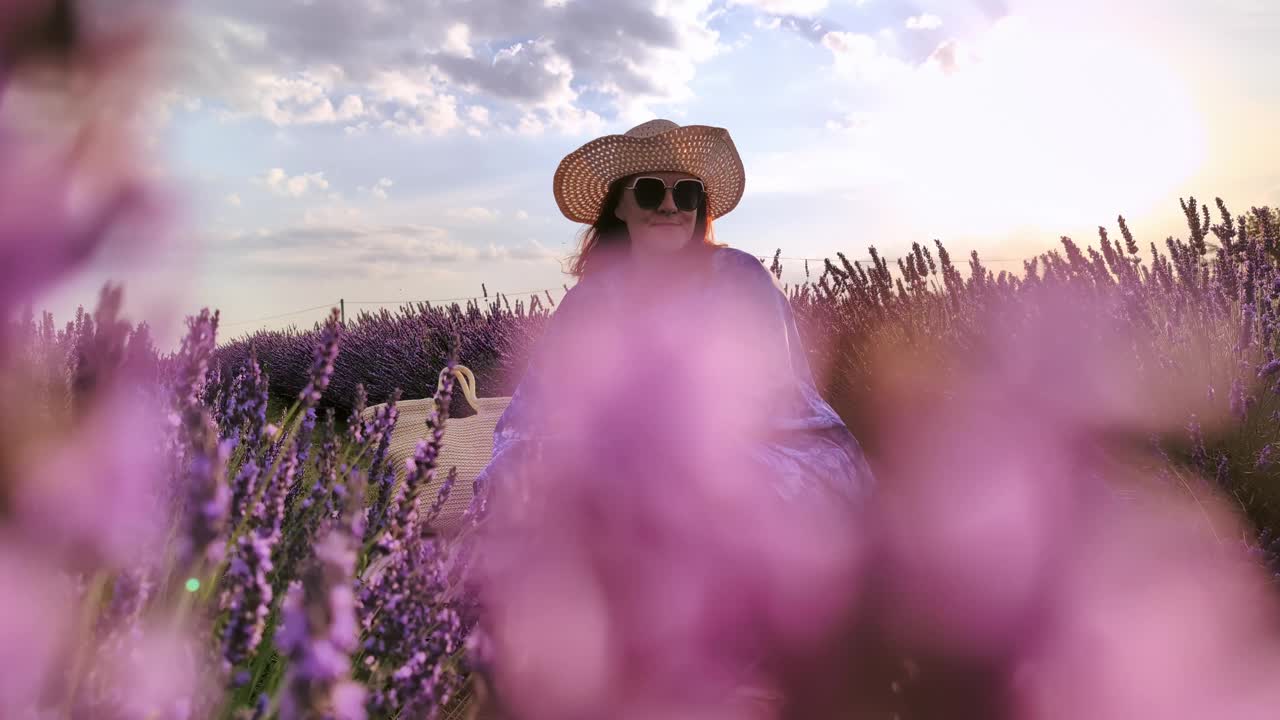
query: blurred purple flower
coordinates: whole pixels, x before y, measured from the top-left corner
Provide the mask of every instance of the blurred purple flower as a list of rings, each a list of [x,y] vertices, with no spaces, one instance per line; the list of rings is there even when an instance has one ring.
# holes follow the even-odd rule
[[[756,389],[773,384],[771,351],[743,352],[748,318],[735,316],[721,326],[703,327],[672,313],[660,319],[617,321],[558,337],[548,366],[575,378],[575,393],[562,395],[538,428],[542,449],[523,458],[518,468],[483,490],[488,506],[479,533],[473,571],[496,695],[521,718],[599,717],[728,717],[738,687],[759,682],[755,668],[784,651],[804,655],[855,600],[865,546],[858,534],[865,523],[843,498],[823,491],[784,489],[744,441],[765,436],[763,401]]]
[[[61,558],[72,567],[95,568],[99,566],[124,567],[157,551],[167,520],[160,504],[166,469],[157,439],[164,435],[159,416],[150,408],[140,405],[125,386],[118,385],[82,416],[66,436],[34,440],[23,449],[12,496],[12,521],[28,538],[40,537],[42,552]]]
[[[0,712],[9,717],[34,716],[39,690],[55,677],[66,673],[58,664],[75,640],[75,594],[69,577],[56,571],[40,558],[38,547],[26,548],[8,538],[0,547],[0,669]]]
[[[112,635],[97,650],[77,694],[74,705],[76,716],[113,719],[159,717],[194,720],[208,715],[212,710],[218,688],[211,681],[214,675],[206,664],[207,657],[197,634],[198,628],[168,623],[138,623],[126,627],[126,631]]]

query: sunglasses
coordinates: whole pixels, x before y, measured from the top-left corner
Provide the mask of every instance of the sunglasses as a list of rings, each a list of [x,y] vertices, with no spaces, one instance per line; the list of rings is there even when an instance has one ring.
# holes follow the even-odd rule
[[[667,185],[662,179],[654,177],[639,177],[625,188],[633,191],[636,204],[643,210],[653,210],[659,207],[665,199],[666,191],[671,188],[674,205],[681,211],[689,212],[697,210],[701,205],[704,195],[704,186],[701,181],[694,179],[681,179],[673,185]]]

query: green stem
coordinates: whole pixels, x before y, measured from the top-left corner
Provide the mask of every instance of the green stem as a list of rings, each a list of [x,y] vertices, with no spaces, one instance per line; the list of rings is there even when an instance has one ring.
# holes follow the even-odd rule
[[[112,574],[100,570],[94,576],[82,605],[76,633],[74,637],[80,640],[75,646],[74,657],[67,682],[67,691],[64,708],[69,718],[81,678],[83,667],[94,643],[92,635],[93,624],[100,612],[100,607]]]

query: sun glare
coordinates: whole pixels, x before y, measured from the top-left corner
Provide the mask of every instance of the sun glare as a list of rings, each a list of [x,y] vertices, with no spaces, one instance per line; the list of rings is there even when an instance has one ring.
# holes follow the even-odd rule
[[[979,44],[960,49],[953,66],[931,65],[897,110],[891,130],[901,144],[900,181],[908,183],[913,206],[929,214],[928,223],[955,233],[999,233],[1030,227],[1052,230],[1083,222],[1101,222],[1121,212],[1139,216],[1159,205],[1201,166],[1206,152],[1205,128],[1190,91],[1174,71],[1131,42],[1109,42],[1105,37],[1070,35],[1023,18],[1009,18],[992,28]]]

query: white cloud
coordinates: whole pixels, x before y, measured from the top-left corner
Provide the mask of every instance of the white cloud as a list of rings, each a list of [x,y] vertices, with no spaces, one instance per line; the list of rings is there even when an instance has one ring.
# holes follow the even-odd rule
[[[450,218],[456,220],[473,223],[480,223],[493,221],[500,215],[497,211],[482,207],[462,207],[460,208],[450,208],[445,211],[445,215]]]
[[[515,214],[515,218],[520,221],[524,221],[528,220],[530,216],[526,211],[522,210],[518,210]]]
[[[457,23],[449,28],[442,51],[451,54],[466,58],[474,57],[470,44],[470,28],[464,23]]]
[[[388,198],[387,190],[392,186],[393,182],[390,178],[383,177],[377,182],[371,190],[372,195],[384,200]]]
[[[755,27],[759,29],[772,30],[777,29],[780,27],[782,20],[780,17],[766,17],[762,16],[754,19],[753,23]]]
[[[299,198],[305,195],[312,190],[325,190],[330,187],[322,172],[305,173],[293,176],[289,176],[283,169],[278,167],[268,170],[261,178],[255,178],[255,182],[263,184],[273,193],[280,196]]]
[[[545,262],[557,259],[555,252],[533,239],[517,245],[498,245],[491,242],[484,246],[468,244],[455,239],[445,228],[419,224],[364,223],[358,213],[341,212],[326,216],[317,213],[302,224],[228,232],[215,240],[221,261],[234,265],[240,271],[279,275],[306,276],[341,266],[349,280],[415,277],[431,266],[456,266],[462,263],[517,262]]]
[[[303,224],[307,226],[328,226],[346,224],[359,221],[364,216],[364,212],[360,208],[340,205],[327,205],[307,209],[303,214]]]
[[[845,115],[837,119],[827,121],[826,126],[827,130],[846,131],[854,132],[866,130],[872,126],[874,116],[871,112],[857,111]]]
[[[905,22],[905,28],[913,30],[930,30],[939,28],[944,24],[941,17],[926,13],[920,15],[909,17]]]
[[[810,17],[824,10],[828,5],[827,0],[729,0],[729,6],[747,6],[756,8],[762,12],[778,15],[788,15]]]
[[[465,115],[470,122],[466,128],[467,134],[474,137],[479,137],[483,135],[482,129],[490,127],[491,123],[489,110],[485,106],[473,105],[466,109]]]
[[[440,135],[460,126],[456,97],[442,92],[440,80],[429,70],[390,70],[379,73],[369,84],[378,99],[391,107],[388,111],[378,113],[380,127],[391,130],[399,134],[418,135]]]
[[[907,63],[895,58],[884,51],[875,37],[870,35],[843,31],[831,31],[823,35],[821,41],[832,53],[837,72],[858,82],[882,82],[900,77],[909,73],[911,69]]]
[[[559,256],[555,251],[543,245],[535,239],[529,238],[525,244],[512,247],[498,246],[491,243],[488,250],[490,256],[494,259],[502,259],[532,261],[558,260]]]
[[[278,125],[335,124],[352,136],[383,130],[418,135],[493,127],[520,132],[554,131],[576,134],[597,130],[603,122],[595,107],[585,107],[579,94],[585,89],[605,94],[605,103],[628,119],[651,107],[689,102],[697,66],[718,52],[718,33],[708,25],[723,8],[712,0],[613,0],[606,11],[590,2],[511,3],[507,0],[476,0],[466,3],[445,3],[426,14],[410,3],[375,0],[323,3],[272,3],[267,11],[259,0],[193,0],[194,11],[185,19],[194,41],[179,63],[184,85],[230,119],[258,115]],[[458,105],[476,106],[481,100],[492,112],[489,121],[458,122]]]
[[[969,63],[973,59],[969,56],[968,49],[955,40],[947,40],[940,44],[933,52],[925,62],[924,67],[936,69],[946,74],[950,74],[959,70],[961,66]]]
[[[363,102],[358,95],[350,94],[337,98],[332,89],[342,75],[338,68],[332,67],[324,70],[308,70],[289,76],[259,74],[252,79],[252,85],[249,90],[257,101],[257,111],[269,121],[279,126],[345,122],[361,117],[365,111]],[[249,114],[247,109],[235,114]],[[333,104],[336,98],[339,105]]]

